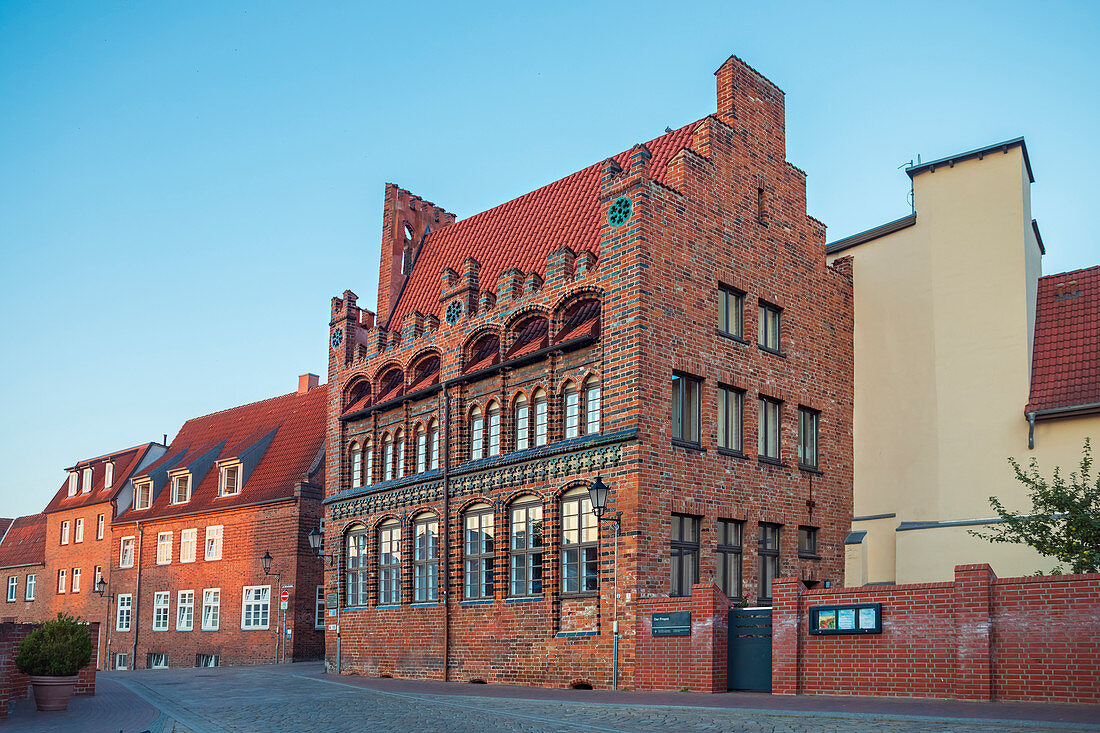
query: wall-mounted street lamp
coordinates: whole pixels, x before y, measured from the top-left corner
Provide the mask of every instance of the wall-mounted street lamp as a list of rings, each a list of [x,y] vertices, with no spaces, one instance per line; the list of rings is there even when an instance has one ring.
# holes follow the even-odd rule
[[[105,580],[100,576],[94,583],[93,588],[93,592],[102,597],[103,597],[106,590],[108,586]]]
[[[285,641],[283,638],[283,626],[282,619],[285,614],[280,606],[280,622],[277,625],[277,631],[275,657],[275,663],[281,663],[280,651],[285,658]],[[262,568],[266,577],[274,573],[271,572],[273,558],[267,550],[260,559]],[[280,598],[280,605],[281,607],[281,595],[282,589],[281,576],[281,572],[275,572],[276,580],[276,585]],[[269,609],[276,596],[276,593],[269,593]]]
[[[618,595],[617,588],[617,546],[620,533],[622,512],[617,510],[614,514],[607,514],[607,500],[609,488],[598,474],[596,478],[588,487],[593,513],[596,517],[598,522],[611,522],[614,530],[613,579],[613,642],[612,683],[613,689],[617,689],[618,675],[618,658],[619,640],[617,610]]]
[[[336,553],[322,553],[321,549],[323,539],[323,535],[316,526],[308,535],[309,544],[316,554],[317,557],[328,559],[328,566],[333,567],[335,563]]]

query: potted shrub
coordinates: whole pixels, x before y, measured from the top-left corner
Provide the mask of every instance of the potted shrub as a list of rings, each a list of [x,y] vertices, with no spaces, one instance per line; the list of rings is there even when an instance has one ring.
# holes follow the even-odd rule
[[[68,614],[58,613],[57,618],[47,621],[25,638],[20,644],[16,659],[16,667],[23,673],[29,675],[38,710],[47,711],[66,710],[78,679],[78,671],[88,665],[91,659],[92,645],[87,626]]]

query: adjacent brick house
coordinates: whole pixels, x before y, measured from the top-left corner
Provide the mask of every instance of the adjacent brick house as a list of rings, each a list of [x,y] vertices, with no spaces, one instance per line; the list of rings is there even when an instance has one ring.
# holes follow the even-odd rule
[[[4,622],[29,622],[45,620],[51,615],[50,605],[52,597],[45,571],[46,515],[40,514],[2,520],[4,531],[0,544],[0,575],[4,584],[4,605],[0,620]]]
[[[636,637],[648,627],[638,601],[689,595],[695,583],[716,582],[727,596],[768,604],[775,576],[799,576],[809,585],[843,582],[843,542],[851,519],[852,283],[847,261],[825,266],[824,226],[805,212],[805,174],[785,161],[783,91],[733,56],[717,71],[717,112],[464,221],[394,185],[387,184],[377,311],[365,310],[351,291],[331,301],[325,545],[334,563],[328,575],[327,661],[344,672],[527,684],[611,686],[614,630],[618,625],[620,686],[653,687],[652,660],[635,659]],[[610,486],[609,511],[623,513],[617,556],[618,604],[613,594],[613,531],[594,520],[586,489],[598,475]]]
[[[131,491],[117,497],[118,515],[110,527],[109,558],[105,565],[108,607],[106,614],[110,668],[178,667],[247,664],[320,658],[323,644],[317,602],[321,580],[321,561],[309,547],[308,532],[319,525],[324,482],[324,431],[327,389],[312,375],[302,375],[298,392],[188,420],[161,457],[133,475]],[[285,614],[278,605],[281,588],[291,595]],[[267,553],[272,557],[271,575],[265,574],[260,558]]]

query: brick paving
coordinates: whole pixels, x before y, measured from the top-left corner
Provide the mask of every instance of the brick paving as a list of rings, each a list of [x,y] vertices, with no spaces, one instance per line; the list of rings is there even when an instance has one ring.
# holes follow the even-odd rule
[[[0,724],[0,730],[153,733],[209,733],[217,731],[276,733],[295,731],[439,731],[469,732],[608,731],[742,731],[769,733],[895,731],[1022,733],[1026,731],[1100,731],[1100,709],[1094,706],[986,704],[922,700],[886,700],[869,698],[782,697],[762,695],[704,695],[685,693],[639,693],[515,687],[499,685],[477,686],[322,674],[319,663],[235,668],[151,670],[101,673],[96,698],[75,698],[68,713],[37,714],[30,699],[17,703],[7,724]]]

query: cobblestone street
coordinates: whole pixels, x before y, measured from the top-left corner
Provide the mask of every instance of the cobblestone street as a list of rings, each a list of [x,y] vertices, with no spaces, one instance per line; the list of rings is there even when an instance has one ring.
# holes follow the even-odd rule
[[[97,698],[75,698],[69,713],[37,714],[30,699],[17,703],[8,722],[0,727],[15,731],[95,731],[133,733],[203,733],[218,731],[277,733],[288,731],[609,731],[757,731],[782,733],[808,731],[950,731],[999,732],[1100,730],[1095,709],[1086,706],[990,705],[951,702],[697,694],[677,693],[621,693],[468,685],[323,675],[317,663],[280,666],[166,670],[102,673]]]

